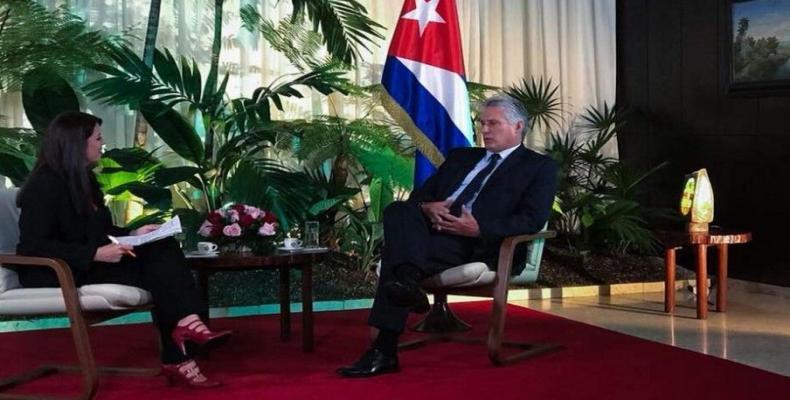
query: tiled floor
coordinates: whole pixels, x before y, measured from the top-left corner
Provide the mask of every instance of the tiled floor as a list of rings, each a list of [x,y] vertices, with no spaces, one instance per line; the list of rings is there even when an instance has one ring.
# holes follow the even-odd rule
[[[785,375],[790,377],[790,288],[783,288],[751,284],[740,281],[731,281],[729,286],[728,309],[726,313],[709,312],[708,320],[697,320],[693,300],[688,292],[679,291],[677,295],[677,308],[674,317],[663,313],[663,293],[584,297],[561,299],[512,301],[513,303],[593,325],[727,359]]]

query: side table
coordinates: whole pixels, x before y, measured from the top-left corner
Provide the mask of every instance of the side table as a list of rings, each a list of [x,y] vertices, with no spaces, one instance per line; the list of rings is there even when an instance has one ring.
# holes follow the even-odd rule
[[[327,254],[327,249],[317,252],[306,252],[278,253],[266,256],[221,254],[214,257],[196,257],[187,255],[187,259],[192,270],[197,272],[200,292],[204,300],[208,303],[208,284],[210,275],[217,272],[253,270],[279,270],[280,333],[280,338],[284,341],[289,340],[291,335],[290,312],[290,284],[289,273],[291,269],[299,269],[302,273],[301,281],[302,297],[302,348],[305,353],[314,351],[313,323],[312,267],[314,263],[322,261]]]
[[[664,231],[659,231],[655,234],[664,246],[666,274],[665,285],[665,312],[674,314],[675,304],[675,286],[676,250],[688,246],[693,246],[696,257],[697,311],[697,319],[706,319],[708,308],[707,277],[707,250],[710,245],[718,249],[718,267],[717,271],[718,277],[716,311],[721,312],[726,312],[728,253],[728,245],[746,243],[751,240],[751,232],[720,229],[712,229],[708,232]]]

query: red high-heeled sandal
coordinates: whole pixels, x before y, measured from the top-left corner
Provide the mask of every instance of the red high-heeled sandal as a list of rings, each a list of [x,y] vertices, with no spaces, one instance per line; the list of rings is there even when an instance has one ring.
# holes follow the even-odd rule
[[[211,346],[214,347],[225,343],[231,335],[232,331],[226,330],[215,332],[211,331],[200,319],[196,319],[185,326],[176,326],[171,333],[171,338],[185,356],[187,354],[185,344],[186,340],[197,344],[204,345],[210,342]]]
[[[180,384],[192,389],[205,389],[218,387],[223,385],[220,381],[212,380],[203,375],[195,361],[190,359],[179,364],[162,364],[161,374],[167,378],[168,385],[172,386],[176,384]]]

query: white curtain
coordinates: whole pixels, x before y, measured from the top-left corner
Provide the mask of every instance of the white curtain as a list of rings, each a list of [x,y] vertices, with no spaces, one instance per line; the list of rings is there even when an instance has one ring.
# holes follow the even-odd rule
[[[514,84],[526,77],[543,77],[559,84],[565,120],[572,124],[574,116],[590,105],[602,106],[605,101],[612,105],[615,98],[615,0],[457,0],[467,75],[470,81],[501,87]],[[256,87],[269,84],[276,77],[296,71],[283,56],[268,47],[260,37],[241,28],[239,9],[246,4],[256,4],[260,14],[275,21],[290,14],[291,2],[272,0],[227,0],[224,5],[223,40],[220,74],[230,70],[229,97],[249,96]],[[174,54],[196,59],[205,79],[209,59],[213,25],[213,2],[202,0],[162,0],[157,48],[169,48]],[[48,7],[65,6],[88,21],[91,28],[113,32],[130,31],[141,40],[133,42],[141,53],[150,2],[133,0],[48,0],[40,2]],[[387,28],[386,39],[364,56],[363,63],[350,77],[361,84],[378,83],[393,28],[397,22],[402,2],[390,0],[360,0],[367,8],[371,17]],[[275,118],[302,118],[320,114],[335,114],[350,117],[361,117],[362,110],[357,102],[337,96],[326,97],[316,93],[306,93],[305,99],[287,102],[285,113],[275,114]],[[104,132],[110,146],[128,146],[132,144],[134,113],[119,107],[105,107],[89,102],[88,109],[105,119]],[[6,126],[20,126],[25,124],[18,94],[0,94],[0,114],[7,118],[0,123]],[[547,132],[533,132],[528,135],[528,146],[541,150],[546,142]],[[609,149],[610,155],[616,155],[616,144]]]
[[[522,78],[550,79],[560,87],[564,125],[554,128],[563,131],[573,124],[576,116],[589,106],[603,107],[604,102],[613,105],[615,98],[616,61],[615,46],[615,0],[459,0],[458,5],[468,80],[501,87],[517,84]],[[531,132],[527,137],[527,144],[534,149],[543,149],[548,139],[547,132]],[[617,156],[616,143],[612,142],[606,150],[609,156]]]

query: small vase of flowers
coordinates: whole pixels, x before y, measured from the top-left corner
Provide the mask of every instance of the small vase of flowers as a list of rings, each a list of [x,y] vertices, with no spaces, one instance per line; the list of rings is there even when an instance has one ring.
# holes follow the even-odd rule
[[[271,253],[274,249],[276,236],[278,232],[278,225],[276,217],[272,212],[244,204],[233,204],[210,212],[199,229],[198,234],[217,244],[223,252],[251,252],[258,255]]]

